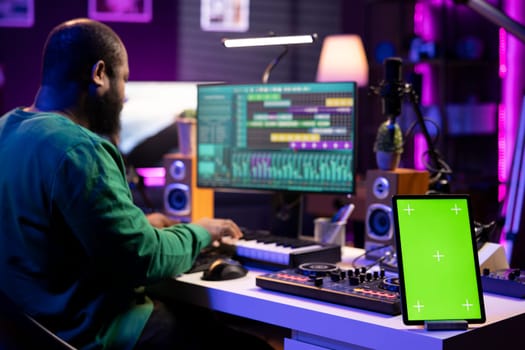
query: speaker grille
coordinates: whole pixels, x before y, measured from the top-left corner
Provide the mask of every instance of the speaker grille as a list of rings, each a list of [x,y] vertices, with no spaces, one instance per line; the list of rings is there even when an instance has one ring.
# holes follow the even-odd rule
[[[367,202],[365,222],[365,248],[367,251],[366,257],[370,259],[377,259],[385,255],[385,253],[394,251],[394,228],[391,199],[394,194],[424,194],[428,190],[429,178],[429,172],[411,169],[398,168],[397,170],[387,171],[377,169],[369,170],[366,175],[367,193]]]
[[[190,187],[184,184],[174,183],[167,186],[165,190],[165,202],[166,210],[171,214],[176,216],[189,215],[191,206]]]
[[[167,215],[171,217],[185,222],[194,221],[206,217],[210,218],[214,216],[214,195],[213,190],[204,188],[198,188],[196,184],[196,160],[194,155],[185,155],[177,153],[164,155],[164,165],[166,172],[166,178],[163,198],[164,202],[164,209]]]
[[[369,236],[377,240],[386,241],[390,240],[393,236],[393,222],[392,211],[391,207],[383,204],[376,203],[368,206],[367,219],[367,227]]]

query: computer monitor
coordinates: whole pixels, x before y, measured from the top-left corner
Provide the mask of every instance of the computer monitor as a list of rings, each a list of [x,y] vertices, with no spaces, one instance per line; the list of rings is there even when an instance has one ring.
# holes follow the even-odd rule
[[[280,191],[299,193],[336,193],[353,194],[355,190],[357,87],[355,82],[312,82],[304,83],[238,84],[198,84],[197,92],[197,185],[201,187],[221,189]]]

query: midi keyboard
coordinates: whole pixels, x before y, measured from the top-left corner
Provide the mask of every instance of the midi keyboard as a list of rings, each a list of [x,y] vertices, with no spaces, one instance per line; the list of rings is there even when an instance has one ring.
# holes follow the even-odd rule
[[[240,239],[233,240],[223,236],[222,243],[223,246],[230,246],[233,252],[233,258],[244,264],[274,270],[295,267],[307,262],[324,261],[322,262],[335,263],[341,261],[341,247],[338,245],[321,243],[309,240],[273,235],[266,231],[251,231],[242,229],[244,236]]]
[[[243,229],[244,236],[239,239],[232,239],[228,237],[223,237],[220,246],[205,248],[197,258],[193,266],[187,273],[199,272],[207,269],[214,260],[221,258],[232,258],[246,265],[274,271],[286,268],[296,267],[307,262],[320,261],[334,263],[341,261],[341,248],[339,245],[319,243],[314,241],[302,239],[280,236],[271,234],[267,231],[249,230]]]

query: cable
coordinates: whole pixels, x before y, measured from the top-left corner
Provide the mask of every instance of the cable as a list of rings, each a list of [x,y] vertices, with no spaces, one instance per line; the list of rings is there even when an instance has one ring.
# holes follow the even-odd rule
[[[356,262],[360,259],[361,259],[371,252],[378,250],[380,250],[388,247],[392,245],[388,244],[385,244],[385,245],[378,246],[371,249],[366,250],[365,252],[359,255],[352,260],[352,267],[355,268],[357,267]],[[384,260],[386,259],[385,255],[383,255],[383,256],[377,259],[372,263],[368,265],[367,270]],[[389,251],[390,255],[392,254]]]

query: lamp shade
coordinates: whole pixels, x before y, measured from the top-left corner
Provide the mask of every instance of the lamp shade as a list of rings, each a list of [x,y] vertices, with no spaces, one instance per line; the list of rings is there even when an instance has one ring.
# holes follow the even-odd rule
[[[356,81],[359,86],[366,86],[368,83],[368,64],[363,44],[360,36],[351,34],[342,34],[340,35],[329,35],[324,39],[319,61],[316,80],[321,82],[338,81]]]

